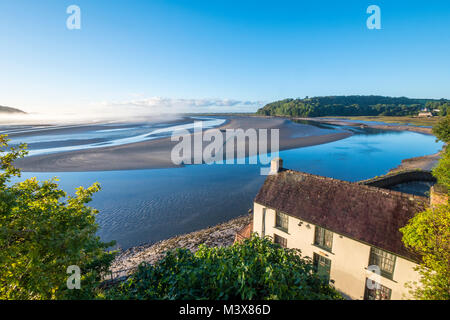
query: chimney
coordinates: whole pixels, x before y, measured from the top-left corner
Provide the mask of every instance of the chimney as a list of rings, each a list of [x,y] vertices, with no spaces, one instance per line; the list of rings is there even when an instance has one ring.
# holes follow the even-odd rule
[[[283,165],[283,160],[279,157],[272,160],[271,161],[271,166],[269,175],[270,174],[276,174],[281,170]]]

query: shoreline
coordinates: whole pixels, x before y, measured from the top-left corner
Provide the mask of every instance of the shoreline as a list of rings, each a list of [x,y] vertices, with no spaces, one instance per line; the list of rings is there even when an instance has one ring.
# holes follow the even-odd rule
[[[391,169],[387,174],[397,173],[398,172],[408,170],[418,170],[429,171],[431,172],[434,167],[438,162],[440,158],[442,151],[440,151],[434,154],[404,159],[400,162],[402,163],[396,167]]]
[[[174,164],[171,160],[171,152],[178,141],[173,141],[168,137],[114,146],[88,149],[41,155],[31,156],[16,161],[16,165],[24,172],[78,172],[153,169],[174,168],[183,166]],[[224,117],[227,121],[223,124],[215,128],[223,131],[227,129],[279,129],[279,151],[328,143],[349,137],[353,134],[344,130],[326,130],[311,126],[296,123],[288,119],[239,116]],[[241,143],[236,143],[234,152],[243,151],[247,157],[255,155],[248,150],[248,142]],[[192,164],[195,156],[194,149],[190,158]],[[209,143],[203,142],[202,150]],[[193,138],[194,132],[189,137]]]
[[[302,120],[313,121],[326,124],[339,125],[351,126],[356,127],[365,127],[384,130],[403,131],[410,131],[429,135],[433,135],[432,128],[415,126],[411,125],[403,125],[391,124],[393,125],[385,124],[381,125],[377,124],[370,124],[359,122],[353,122],[345,121],[345,119],[331,119],[315,118],[293,117],[291,118],[287,117],[286,119]]]
[[[236,233],[252,221],[252,214],[248,214],[229,220],[225,222],[189,233],[179,235],[150,244],[145,244],[132,247],[120,252],[113,261],[109,269],[113,276],[113,278],[117,278],[126,276],[133,272],[141,262],[147,262],[152,264],[164,257],[166,251],[181,248],[189,249],[193,252],[197,251],[199,245],[203,244],[207,246],[214,246],[219,247],[232,245],[234,241]]]

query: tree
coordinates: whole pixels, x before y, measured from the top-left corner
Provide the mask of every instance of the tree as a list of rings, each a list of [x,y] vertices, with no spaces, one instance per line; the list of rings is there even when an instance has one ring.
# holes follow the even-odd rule
[[[438,163],[436,167],[432,171],[437,180],[439,185],[444,186],[447,191],[447,193],[450,189],[450,148],[447,146],[445,151],[442,154],[441,158]]]
[[[450,299],[450,203],[431,207],[413,217],[406,226],[400,229],[403,234],[403,241],[406,247],[410,248],[420,255],[422,260],[417,270],[421,276],[420,285],[415,284],[413,292],[414,296],[419,299]],[[433,170],[433,174],[437,179],[438,185],[444,186],[447,193],[450,189],[450,149],[446,147],[437,165]],[[433,132],[438,139],[448,143],[450,136],[450,117],[448,116],[433,127]]]
[[[441,120],[433,127],[432,131],[435,136],[440,140],[446,143],[450,143],[450,115],[449,113],[446,117]]]
[[[450,101],[445,100],[413,99],[404,97],[364,96],[354,95],[352,96],[332,96],[314,97],[302,99],[285,99],[267,104],[258,110],[256,114],[287,116],[317,117],[324,116],[412,116],[416,115],[426,106],[432,108],[440,109],[439,114],[443,115],[447,114],[447,109]]]
[[[448,190],[450,190],[450,148],[447,146],[445,146],[440,159],[437,166],[433,170],[433,175],[437,178],[438,184],[442,185]],[[450,114],[444,118],[439,121],[432,129],[434,135],[440,140],[448,144],[450,141]]]
[[[25,145],[21,145],[17,148],[8,147],[6,136],[0,135],[0,159],[1,163],[0,186],[0,299],[54,299],[89,298],[93,296],[101,278],[101,274],[106,271],[114,256],[114,252],[105,252],[115,242],[103,243],[95,234],[98,227],[94,219],[98,211],[85,205],[90,202],[94,193],[100,190],[98,182],[86,189],[80,186],[76,191],[76,195],[67,197],[66,193],[58,187],[56,178],[40,182],[34,177],[20,182],[12,183],[12,179],[18,179],[21,175],[20,170],[13,166],[13,161],[26,155]],[[71,290],[67,289],[67,267],[75,265],[81,269],[81,290]]]
[[[245,300],[258,299],[342,299],[341,295],[323,279],[314,272],[314,267],[309,258],[301,258],[299,249],[285,249],[267,239],[253,235],[251,238],[227,247],[212,247],[200,246],[197,252],[193,253],[186,249],[179,249],[167,252],[165,257],[154,265],[142,263],[136,272],[126,281],[106,292],[105,296],[110,299],[205,299],[214,300],[241,299]]]
[[[431,208],[419,213],[409,221],[408,225],[399,230],[403,233],[403,241],[407,247],[411,248],[421,256],[422,263],[416,268],[421,277],[420,284],[413,283],[412,286],[414,298],[426,300],[450,300],[450,206],[447,204]]]

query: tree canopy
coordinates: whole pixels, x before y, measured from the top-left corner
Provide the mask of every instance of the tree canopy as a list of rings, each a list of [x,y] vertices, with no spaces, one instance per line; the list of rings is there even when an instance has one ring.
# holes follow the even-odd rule
[[[286,99],[270,103],[259,109],[256,114],[267,115],[292,116],[305,117],[336,116],[410,116],[417,115],[422,109],[426,108],[436,114],[445,116],[450,106],[450,101],[443,99],[439,100],[425,99],[412,99],[404,97],[364,96],[355,95],[353,96],[328,96],[299,99]]]
[[[433,170],[433,174],[437,179],[439,185],[446,187],[447,191],[450,190],[450,149],[447,144],[450,143],[450,114],[444,118],[439,121],[433,128],[433,132],[438,139],[446,143],[440,160],[437,165]]]
[[[412,284],[414,296],[419,299],[435,300],[437,299],[450,300],[450,206],[448,200],[447,203],[433,206],[413,217],[406,226],[399,230],[403,233],[403,241],[405,245],[421,255],[422,261],[417,270],[421,276],[420,284]],[[437,179],[438,185],[444,186],[443,191],[448,193],[450,189],[450,150],[447,145],[442,153],[441,159],[433,170],[433,174]],[[433,132],[438,139],[448,143],[450,140],[450,136],[449,132],[450,128],[450,116],[443,119],[433,128]]]
[[[98,227],[95,221],[97,210],[87,206],[95,192],[99,191],[101,187],[97,183],[86,189],[82,187],[78,188],[75,195],[67,197],[66,193],[58,187],[57,178],[40,182],[35,178],[13,183],[13,177],[17,180],[21,175],[20,170],[13,166],[13,161],[26,155],[25,144],[15,148],[8,148],[6,136],[2,135],[0,139],[0,159],[1,163],[0,180],[0,299],[60,299],[93,297],[103,272],[107,269],[115,254],[104,251],[114,243],[104,243],[95,235]],[[68,274],[67,267],[77,265],[81,270],[81,290],[68,290],[67,285]]]
[[[442,141],[446,143],[450,143],[450,114],[448,114],[445,118],[441,119],[432,129],[433,133],[437,138],[437,139]]]
[[[446,151],[443,152],[440,160],[437,165],[433,170],[433,174],[436,178],[437,180],[439,185],[443,186],[447,191],[450,190],[450,149],[447,147]]]
[[[450,300],[450,208],[449,203],[425,210],[411,219],[407,226],[402,228],[403,240],[406,246],[412,249],[422,257],[422,261],[417,270],[421,277],[420,284],[415,283],[411,284],[414,297],[418,299],[431,300]]]

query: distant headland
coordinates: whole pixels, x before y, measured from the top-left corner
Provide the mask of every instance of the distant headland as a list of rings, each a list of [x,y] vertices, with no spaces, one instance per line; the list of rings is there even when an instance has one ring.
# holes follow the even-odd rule
[[[27,113],[19,109],[0,105],[0,113],[6,113],[11,114],[16,113],[25,114]]]

